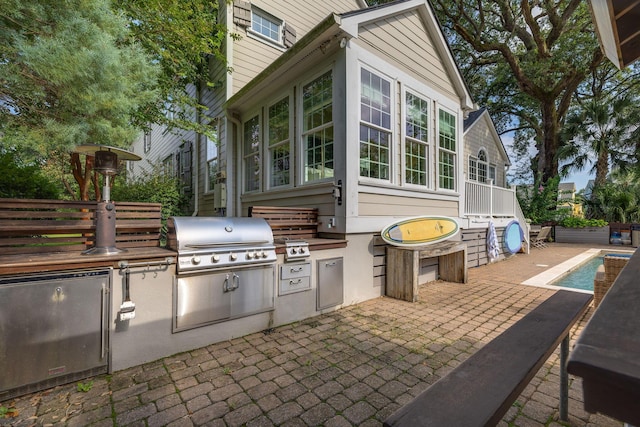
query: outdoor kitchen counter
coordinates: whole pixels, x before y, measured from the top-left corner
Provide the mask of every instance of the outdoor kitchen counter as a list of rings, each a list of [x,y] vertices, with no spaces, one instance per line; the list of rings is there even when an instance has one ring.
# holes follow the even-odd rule
[[[10,255],[0,255],[0,275],[29,273],[49,271],[56,271],[74,269],[82,269],[100,267],[118,267],[118,262],[125,260],[130,261],[154,260],[177,256],[177,252],[159,247],[150,247],[146,248],[132,248],[124,252],[108,255],[84,255],[80,252],[64,252]]]

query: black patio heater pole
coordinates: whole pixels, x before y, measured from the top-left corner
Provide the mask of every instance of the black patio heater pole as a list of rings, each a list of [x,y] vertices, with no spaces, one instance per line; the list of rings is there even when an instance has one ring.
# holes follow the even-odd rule
[[[109,255],[127,251],[124,249],[120,249],[116,247],[116,209],[110,195],[110,178],[117,174],[118,156],[127,160],[140,160],[140,157],[130,152],[112,147],[104,146],[77,146],[76,151],[95,156],[94,170],[105,176],[102,194],[102,200],[97,203],[96,214],[95,246],[81,253],[84,255]]]

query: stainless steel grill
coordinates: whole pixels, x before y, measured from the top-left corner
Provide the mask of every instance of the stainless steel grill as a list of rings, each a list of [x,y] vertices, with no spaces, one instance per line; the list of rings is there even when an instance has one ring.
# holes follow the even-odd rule
[[[272,232],[267,222],[263,218],[249,217],[172,217],[168,219],[167,247],[178,252],[178,261],[177,265],[178,273],[229,268],[234,266],[267,264],[276,262],[276,255]]]
[[[174,305],[173,328],[175,332],[272,310],[274,305],[275,264],[277,259],[271,228],[263,218],[251,217],[247,218],[205,217],[173,217],[168,220],[167,246],[178,252],[177,274],[174,280]]]

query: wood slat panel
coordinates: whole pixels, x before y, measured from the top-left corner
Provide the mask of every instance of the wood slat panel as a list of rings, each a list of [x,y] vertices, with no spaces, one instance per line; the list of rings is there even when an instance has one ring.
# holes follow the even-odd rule
[[[271,206],[253,206],[249,208],[249,216],[264,218],[271,228],[275,238],[295,238],[304,239],[317,238],[318,235],[317,230],[318,224],[317,220],[318,214],[318,210],[314,208],[277,207]]]
[[[0,199],[0,246],[3,254],[27,254],[81,251],[95,245],[95,214],[97,203],[57,200],[17,199]],[[161,204],[135,203],[117,203],[116,216],[116,243],[125,247],[152,247],[159,246],[161,225]]]

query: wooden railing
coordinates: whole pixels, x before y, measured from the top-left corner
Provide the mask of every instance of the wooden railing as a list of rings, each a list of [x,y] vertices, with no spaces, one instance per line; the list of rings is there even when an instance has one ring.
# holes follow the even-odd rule
[[[0,252],[4,255],[82,251],[94,246],[96,225],[95,212],[97,203],[93,201],[75,201],[32,199],[0,199]],[[116,209],[116,245],[120,248],[155,247],[159,246],[161,226],[161,205],[156,203],[114,202]]]

